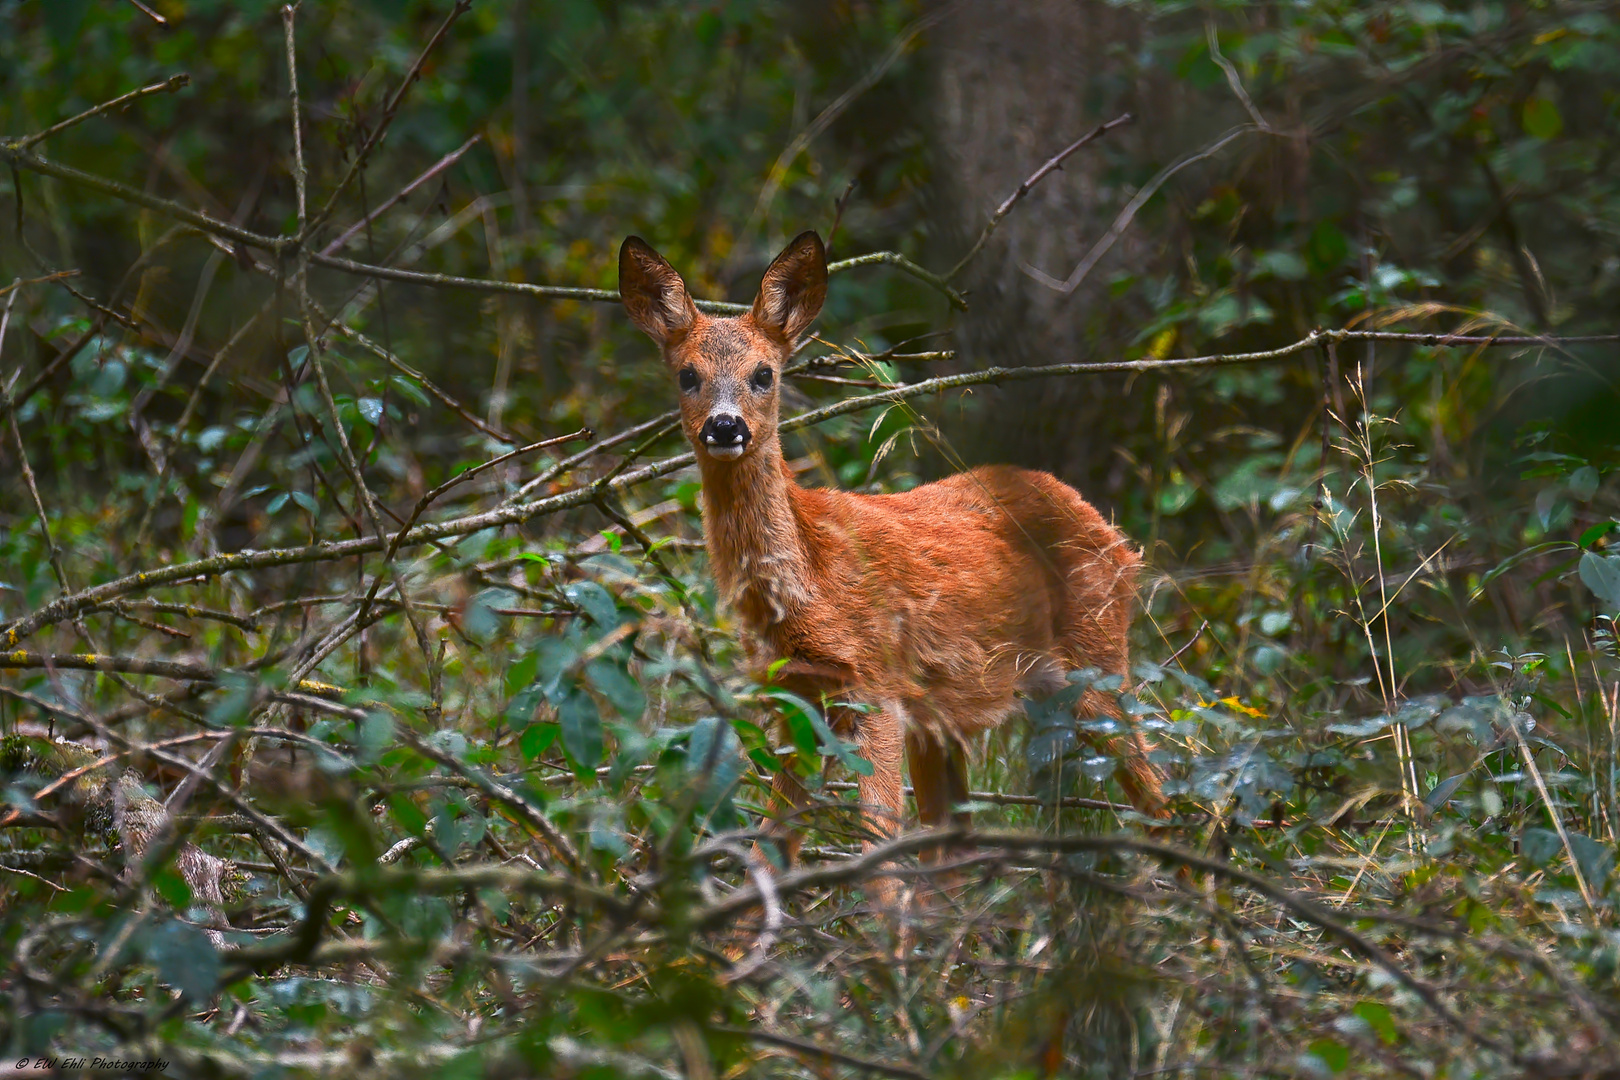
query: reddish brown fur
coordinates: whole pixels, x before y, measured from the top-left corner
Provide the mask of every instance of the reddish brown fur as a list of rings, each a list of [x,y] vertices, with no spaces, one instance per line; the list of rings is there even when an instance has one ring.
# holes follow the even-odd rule
[[[878,711],[851,714],[857,745],[875,769],[858,787],[876,834],[891,833],[901,819],[901,753],[909,762],[921,819],[940,824],[968,794],[961,747],[968,738],[1003,721],[1017,706],[1018,692],[1052,693],[1068,671],[1088,665],[1123,676],[1140,557],[1129,541],[1074,490],[1048,474],[1009,467],[981,467],[901,494],[865,495],[801,488],[784,462],[779,442],[777,378],[763,391],[751,383],[767,365],[775,376],[825,299],[825,261],[820,239],[806,232],[769,267],[752,311],[731,319],[699,314],[675,271],[637,237],[626,240],[620,259],[621,294],[634,322],[661,344],[671,369],[700,384],[680,395],[683,424],[701,471],[703,520],[709,556],[723,598],[732,606],[767,661],[789,658],[782,680],[802,692],[875,706]],[[1139,732],[1118,739],[1125,767],[1121,780],[1133,804],[1152,815],[1163,813],[1160,779]],[[705,422],[719,411],[742,418],[752,436],[736,460],[718,458],[704,442]],[[786,771],[775,780],[781,810],[805,805],[803,788]],[[1120,715],[1112,696],[1092,691],[1079,705],[1082,714]]]

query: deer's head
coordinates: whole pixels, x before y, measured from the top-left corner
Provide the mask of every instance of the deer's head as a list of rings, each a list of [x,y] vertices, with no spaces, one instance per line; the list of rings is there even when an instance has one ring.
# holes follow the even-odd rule
[[[710,317],[698,311],[677,271],[641,238],[630,235],[621,246],[619,265],[620,296],[633,323],[661,346],[665,360],[677,383],[684,432],[700,457],[734,462],[758,445],[773,442],[778,421],[780,372],[795,343],[819,313],[827,291],[825,250],[819,236],[811,230],[796,237],[767,269],[751,310],[733,317]]]

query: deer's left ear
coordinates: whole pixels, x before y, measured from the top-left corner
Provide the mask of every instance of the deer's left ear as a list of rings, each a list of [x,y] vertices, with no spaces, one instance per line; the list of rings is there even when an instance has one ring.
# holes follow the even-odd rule
[[[790,344],[806,331],[821,310],[827,292],[827,271],[825,250],[819,235],[813,231],[806,231],[794,239],[772,263],[764,274],[759,293],[751,309],[752,320],[768,333]]]

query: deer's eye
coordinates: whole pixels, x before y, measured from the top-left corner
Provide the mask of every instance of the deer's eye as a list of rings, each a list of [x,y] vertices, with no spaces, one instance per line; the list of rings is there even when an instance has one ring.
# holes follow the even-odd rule
[[[757,391],[763,392],[770,389],[773,383],[774,373],[770,367],[762,365],[752,375],[750,381],[752,387]]]
[[[698,373],[692,367],[685,367],[678,372],[678,384],[681,390],[688,393],[696,391],[701,383]]]

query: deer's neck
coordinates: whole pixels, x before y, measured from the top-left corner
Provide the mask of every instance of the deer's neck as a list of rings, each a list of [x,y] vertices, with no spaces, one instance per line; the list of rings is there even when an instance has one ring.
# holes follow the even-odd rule
[[[711,566],[723,598],[755,633],[768,635],[771,628],[797,617],[811,601],[810,562],[804,531],[797,516],[794,495],[802,494],[783,458],[775,437],[736,462],[717,462],[700,455],[704,533]]]

